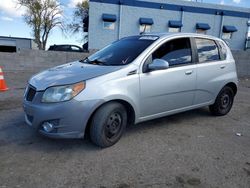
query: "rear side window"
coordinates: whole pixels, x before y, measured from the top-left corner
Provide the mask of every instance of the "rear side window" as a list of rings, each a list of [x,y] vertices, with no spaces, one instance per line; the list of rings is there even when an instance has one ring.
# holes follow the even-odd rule
[[[153,53],[152,56],[153,59],[162,59],[166,60],[169,64],[169,66],[175,66],[179,65],[188,64],[192,62],[192,54],[191,50],[190,39],[188,38],[179,38],[181,39],[176,39],[169,41],[164,44]]]
[[[56,48],[60,51],[69,51],[70,50],[70,46],[68,45],[61,45],[63,46],[59,46]]]
[[[61,51],[69,51],[70,47],[67,45],[54,45],[54,47],[53,45],[51,49],[50,47],[50,50]]]
[[[71,46],[71,51],[73,51],[80,52],[81,50],[79,47],[75,46]]]
[[[220,60],[219,52],[216,44],[213,40],[197,38],[195,40],[196,42],[198,54],[199,62],[202,63],[207,62]]]

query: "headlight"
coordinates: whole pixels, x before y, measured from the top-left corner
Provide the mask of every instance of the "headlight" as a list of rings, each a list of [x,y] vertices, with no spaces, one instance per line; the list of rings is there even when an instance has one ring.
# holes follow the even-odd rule
[[[84,89],[85,89],[85,82],[80,82],[75,84],[62,86],[51,87],[45,90],[45,91],[42,98],[42,102],[49,103],[58,102],[67,101],[71,99],[77,95]]]

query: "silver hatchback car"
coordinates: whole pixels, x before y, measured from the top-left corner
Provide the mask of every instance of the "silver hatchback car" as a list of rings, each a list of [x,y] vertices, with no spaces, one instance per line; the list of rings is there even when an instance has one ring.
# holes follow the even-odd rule
[[[149,34],[127,37],[113,43],[85,59],[52,68],[37,74],[30,79],[24,95],[23,105],[27,124],[33,127],[44,135],[56,138],[83,138],[88,129],[91,140],[100,147],[107,147],[116,143],[121,137],[127,124],[133,124],[201,107],[208,106],[212,114],[221,116],[227,114],[231,109],[237,90],[237,76],[235,62],[229,47],[220,39],[205,35],[183,33],[173,34],[166,33],[164,34]]]

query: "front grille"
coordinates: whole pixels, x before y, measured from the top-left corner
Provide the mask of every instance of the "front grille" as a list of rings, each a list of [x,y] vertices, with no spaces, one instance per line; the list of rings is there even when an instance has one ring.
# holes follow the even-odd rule
[[[36,93],[36,90],[33,88],[29,86],[26,96],[26,100],[28,101],[32,101]]]

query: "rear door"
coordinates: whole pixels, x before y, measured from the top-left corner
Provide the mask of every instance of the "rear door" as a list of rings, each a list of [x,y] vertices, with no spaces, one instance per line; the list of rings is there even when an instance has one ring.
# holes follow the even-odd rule
[[[194,44],[196,44],[197,53],[198,57],[197,72],[197,83],[194,104],[197,105],[201,104],[210,103],[214,101],[219,90],[224,82],[224,74],[226,67],[227,69],[227,64],[225,60],[225,58],[222,53],[220,55],[219,47],[217,42],[213,40],[204,38],[193,38],[194,42]]]
[[[192,105],[194,97],[195,89],[196,77],[196,66],[193,62],[191,44],[189,38],[179,38],[168,41],[160,46],[160,47],[151,54],[149,56],[143,66],[143,73],[140,74],[140,89],[141,93],[140,102],[140,116],[145,117],[154,115],[161,114],[175,110],[184,108]],[[163,59],[168,61],[170,67],[165,70],[160,70],[149,72],[147,72],[145,67],[149,64],[152,63],[153,59]]]

